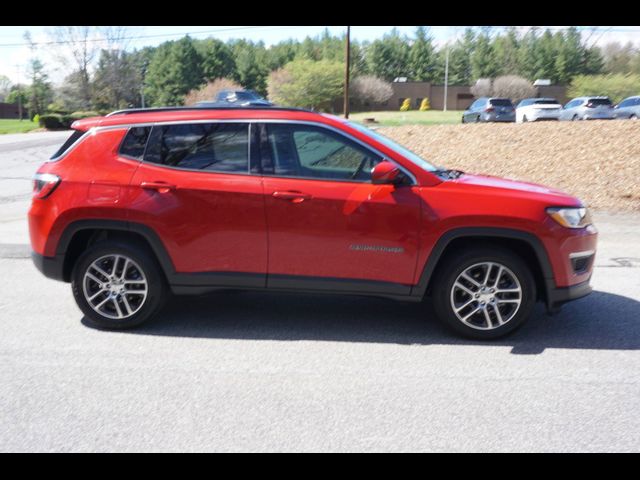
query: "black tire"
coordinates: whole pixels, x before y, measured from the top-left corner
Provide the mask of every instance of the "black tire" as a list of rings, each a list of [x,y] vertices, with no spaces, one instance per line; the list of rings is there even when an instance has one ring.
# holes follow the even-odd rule
[[[580,120],[578,116],[579,115],[574,115],[572,119],[572,121],[576,121]]]
[[[465,117],[463,114],[461,121],[461,123],[464,123],[462,124],[466,123]]]
[[[119,330],[132,328],[138,326],[155,316],[162,308],[168,296],[168,290],[165,278],[156,259],[141,246],[135,243],[124,240],[114,240],[97,243],[88,248],[78,259],[74,266],[71,277],[71,286],[76,303],[84,314],[86,322],[91,326],[101,329],[112,330]],[[121,319],[115,319],[102,315],[92,308],[85,297],[83,285],[85,273],[93,262],[108,255],[123,255],[132,260],[142,271],[147,281],[147,294],[145,299],[140,302],[139,309],[129,317]]]
[[[629,119],[632,120],[637,120],[638,118],[635,114],[631,114],[633,115],[630,115]]]
[[[528,120],[526,116],[527,115],[523,115],[523,117],[522,122],[524,123],[528,122]]]
[[[486,340],[498,338],[513,332],[524,324],[529,317],[536,301],[536,287],[533,275],[526,263],[516,254],[507,249],[484,246],[479,246],[462,250],[443,258],[433,278],[433,305],[437,316],[444,324],[455,332],[468,338]],[[491,329],[482,330],[469,326],[456,317],[451,300],[453,286],[460,274],[470,267],[481,262],[493,262],[507,267],[515,276],[520,284],[522,295],[520,305],[513,316],[503,324]],[[475,309],[477,305],[473,304],[468,308]]]

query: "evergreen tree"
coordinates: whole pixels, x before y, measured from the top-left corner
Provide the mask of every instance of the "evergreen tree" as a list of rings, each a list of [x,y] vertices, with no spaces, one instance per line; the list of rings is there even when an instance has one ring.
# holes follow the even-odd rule
[[[202,59],[202,67],[203,75],[205,80],[213,80],[219,78],[232,77],[235,73],[236,66],[232,51],[226,44],[219,40],[215,39],[208,39],[196,43],[197,50]]]
[[[473,51],[471,54],[471,75],[473,80],[476,80],[480,78],[494,78],[499,72],[499,68],[496,55],[488,30],[483,30],[481,34],[476,37]]]
[[[203,83],[202,59],[195,48],[192,39],[188,36],[176,41],[170,41],[160,45],[156,51],[149,65],[146,80],[145,92],[149,99],[150,104],[156,106],[168,106],[181,105],[185,94]]]
[[[398,30],[394,28],[390,34],[385,35],[382,39],[374,41],[368,49],[367,55],[368,59],[370,73],[380,78],[391,81],[397,77],[405,77],[410,76],[411,72],[409,64],[409,56],[410,48],[406,39],[400,36]]]
[[[432,40],[427,29],[423,26],[419,26],[416,31],[416,38],[410,49],[409,61],[412,80],[419,81],[428,81],[433,82],[436,78],[436,55]]]

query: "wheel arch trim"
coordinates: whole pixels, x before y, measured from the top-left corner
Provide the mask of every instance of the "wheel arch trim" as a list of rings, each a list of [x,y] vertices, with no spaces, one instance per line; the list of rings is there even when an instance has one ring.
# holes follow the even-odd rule
[[[450,230],[441,235],[431,251],[423,269],[417,284],[412,288],[411,296],[424,297],[434,272],[448,246],[455,240],[462,238],[479,237],[509,239],[523,241],[531,247],[536,255],[536,259],[541,270],[545,287],[545,298],[548,304],[551,297],[551,291],[556,288],[552,266],[547,252],[541,240],[531,233],[517,229],[494,227],[463,227]]]

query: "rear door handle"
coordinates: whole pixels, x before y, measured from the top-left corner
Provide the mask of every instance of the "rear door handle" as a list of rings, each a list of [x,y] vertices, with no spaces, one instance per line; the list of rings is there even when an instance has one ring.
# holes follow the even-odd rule
[[[151,190],[155,190],[161,193],[166,193],[176,189],[176,186],[174,185],[162,182],[143,182],[139,185],[144,189]]]
[[[311,195],[300,192],[294,191],[276,191],[271,195],[275,198],[283,200],[288,200],[294,203],[301,203],[306,200],[310,200],[312,197]]]

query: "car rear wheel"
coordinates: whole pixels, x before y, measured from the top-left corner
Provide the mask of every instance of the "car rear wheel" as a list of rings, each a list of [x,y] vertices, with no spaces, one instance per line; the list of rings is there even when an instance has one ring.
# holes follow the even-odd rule
[[[477,339],[491,339],[500,337],[512,332],[521,326],[528,318],[535,303],[536,295],[536,287],[532,273],[523,260],[517,255],[509,250],[484,247],[468,249],[445,258],[434,279],[433,300],[435,311],[439,319],[456,332],[467,337]]]
[[[155,315],[163,307],[167,289],[163,275],[155,259],[139,246],[118,242],[103,242],[94,245],[85,251],[76,262],[72,274],[72,290],[76,302],[90,324],[102,329],[124,329],[138,326]]]
[[[629,118],[632,120],[636,120],[639,118],[634,114],[632,114]]]
[[[574,115],[572,118],[572,121],[578,121],[579,119],[578,115]]]

